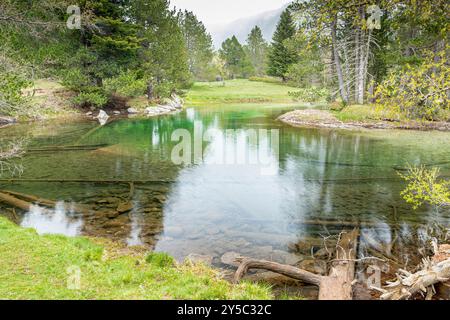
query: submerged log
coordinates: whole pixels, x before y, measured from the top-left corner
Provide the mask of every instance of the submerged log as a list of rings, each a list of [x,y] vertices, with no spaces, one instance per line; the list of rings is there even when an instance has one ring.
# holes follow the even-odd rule
[[[38,205],[42,204],[48,207],[54,208],[56,206],[56,202],[50,200],[38,198],[38,197],[17,192],[2,190],[0,193],[0,201],[9,205],[16,208],[20,209],[24,211],[30,211],[32,206],[35,204]],[[89,206],[77,204],[71,204],[69,208],[80,214],[87,215],[93,212],[93,209]],[[52,212],[50,210],[43,208],[41,209],[45,212],[48,213]]]
[[[25,211],[30,211],[33,204],[29,202],[24,200],[19,199],[9,194],[3,193],[0,192],[0,202],[6,203],[7,204]]]
[[[56,202],[51,200],[45,199],[35,196],[8,190],[0,190],[1,193],[5,193],[22,199],[27,201],[44,205],[50,207],[54,207],[56,206]]]
[[[115,184],[119,183],[128,184],[132,183],[135,184],[144,184],[153,183],[157,184],[166,183],[173,183],[177,181],[173,180],[167,180],[163,179],[157,180],[153,179],[143,180],[136,180],[114,179],[58,179],[54,179],[24,178],[17,179],[15,178],[5,178],[0,180],[0,182],[18,183],[22,183],[26,182],[31,183],[31,182],[42,183],[82,183]]]
[[[33,148],[27,149],[27,152],[48,152],[69,151],[83,151],[83,150],[87,151],[94,150],[108,146],[108,144],[99,144],[95,145],[82,145],[62,146],[54,146],[37,148]]]

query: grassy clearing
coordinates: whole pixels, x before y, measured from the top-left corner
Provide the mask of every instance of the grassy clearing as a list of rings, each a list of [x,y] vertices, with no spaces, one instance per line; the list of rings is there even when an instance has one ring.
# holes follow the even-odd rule
[[[71,117],[76,115],[80,112],[72,107],[70,100],[73,95],[73,93],[66,89],[59,83],[55,81],[46,79],[39,79],[34,82],[32,86],[24,90],[23,91],[23,95],[29,100],[18,112],[11,115],[16,117],[20,120],[27,120],[46,119]]]
[[[71,238],[55,235],[39,236],[34,230],[21,228],[0,217],[0,299],[267,299],[271,298],[270,289],[266,286],[245,283],[233,285],[221,279],[216,271],[201,265],[176,265],[168,255],[157,253],[147,255],[142,248],[127,248],[109,241],[81,238]],[[73,266],[81,271],[81,290],[70,290],[67,285],[70,275],[67,270]]]
[[[195,83],[193,87],[189,90],[186,101],[189,106],[203,106],[244,103],[242,104],[284,103],[295,103],[287,93],[298,89],[281,84],[253,81],[238,79],[223,82],[201,82]]]

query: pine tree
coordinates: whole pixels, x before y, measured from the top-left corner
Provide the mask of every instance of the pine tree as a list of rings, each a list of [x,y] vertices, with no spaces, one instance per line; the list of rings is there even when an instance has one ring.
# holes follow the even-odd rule
[[[163,97],[168,95],[177,88],[189,86],[191,80],[188,65],[188,53],[182,31],[179,26],[177,16],[170,9],[168,0],[134,0],[131,7],[130,14],[133,21],[140,29],[138,33],[139,37],[143,39],[143,45],[139,53],[139,57],[141,62],[140,70],[145,74],[145,77],[148,82],[147,95],[149,99],[155,97]]]
[[[288,7],[281,15],[277,28],[273,37],[272,47],[270,51],[269,57],[269,61],[268,74],[272,76],[281,77],[285,82],[286,78],[286,74],[290,65],[296,62],[296,53],[289,49],[286,45],[286,41],[294,36],[296,32],[296,29],[289,9]]]
[[[227,39],[222,43],[222,47],[219,53],[221,58],[225,61],[225,65],[232,79],[240,77],[245,78],[249,76],[253,73],[253,68],[245,51],[243,47],[235,36],[231,36],[233,37]]]
[[[256,74],[260,76],[265,74],[266,68],[268,45],[266,41],[264,40],[262,32],[259,26],[255,26],[251,31],[247,39],[247,44],[245,48],[252,64]]]
[[[213,44],[211,36],[207,31],[203,23],[197,19],[193,12],[186,11],[178,11],[178,22],[182,31],[188,53],[188,63],[190,71],[194,77],[199,80],[207,80],[214,76],[214,71],[212,70],[211,63],[214,55],[213,48]]]

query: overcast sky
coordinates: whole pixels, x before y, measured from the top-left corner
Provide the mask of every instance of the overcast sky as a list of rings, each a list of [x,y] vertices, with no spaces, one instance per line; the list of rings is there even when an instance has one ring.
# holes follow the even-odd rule
[[[293,0],[171,0],[171,4],[179,9],[186,9],[194,12],[200,20],[204,22],[208,26],[222,24],[231,22],[237,19],[252,16],[267,11],[275,10],[292,1]]]

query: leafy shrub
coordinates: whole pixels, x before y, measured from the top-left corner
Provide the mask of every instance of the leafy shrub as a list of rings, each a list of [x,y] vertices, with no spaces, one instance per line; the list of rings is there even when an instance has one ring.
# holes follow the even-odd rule
[[[104,106],[108,101],[107,97],[103,94],[100,92],[82,92],[72,99],[72,103],[80,107],[91,107],[100,108]]]
[[[12,114],[22,104],[26,103],[27,99],[22,94],[22,90],[30,86],[31,82],[22,75],[20,74],[9,72],[4,72],[4,73],[0,71],[0,113],[7,114]]]
[[[110,95],[115,94],[125,97],[129,97],[132,98],[140,96],[144,94],[146,87],[146,83],[144,79],[139,79],[136,72],[130,71],[126,71],[121,73],[116,77],[110,78],[104,80],[104,88],[106,93]]]
[[[294,92],[289,92],[289,95],[295,99],[295,100],[305,102],[320,102],[329,101],[331,97],[331,96],[328,89],[322,88],[313,87],[310,87],[306,88],[300,88],[298,91]]]
[[[79,92],[84,90],[82,89],[92,86],[92,84],[90,78],[83,73],[81,69],[75,68],[66,70],[65,71],[62,75],[62,82],[61,80],[62,85],[69,89]]]
[[[170,83],[167,82],[163,82],[156,85],[155,84],[154,91],[154,95],[159,98],[170,97],[174,90],[174,85]]]
[[[377,88],[374,95],[379,108],[390,116],[398,114],[402,114],[411,119],[440,120],[450,109],[450,68],[447,62],[445,51],[442,51],[436,60],[433,54],[428,54],[424,62],[418,66],[407,65],[404,69],[400,70],[392,71],[388,76]]]
[[[154,265],[161,268],[165,268],[174,266],[175,262],[173,257],[172,257],[166,253],[162,253],[154,252],[149,254],[146,258],[146,262]]]
[[[426,169],[426,168],[422,166],[420,167],[410,167],[407,174],[399,174],[408,184],[407,188],[401,192],[401,194],[406,202],[413,205],[413,208],[416,209],[426,203],[439,206],[450,206],[450,181],[444,180],[438,180],[440,171],[439,168]]]

